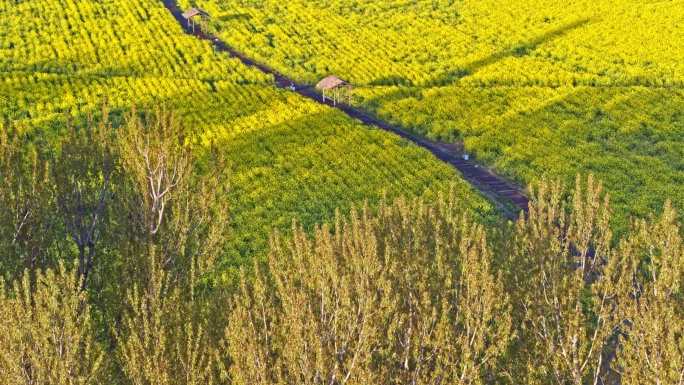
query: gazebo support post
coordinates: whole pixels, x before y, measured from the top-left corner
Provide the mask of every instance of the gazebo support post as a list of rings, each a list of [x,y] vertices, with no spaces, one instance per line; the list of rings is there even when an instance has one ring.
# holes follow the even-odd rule
[[[208,19],[206,16],[202,15],[201,18],[201,26],[202,30],[206,33],[208,32]]]

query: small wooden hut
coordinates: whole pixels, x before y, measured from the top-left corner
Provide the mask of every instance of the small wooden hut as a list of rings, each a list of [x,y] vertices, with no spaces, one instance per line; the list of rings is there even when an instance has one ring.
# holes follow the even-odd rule
[[[181,15],[187,19],[188,24],[188,28],[192,28],[194,34],[195,30],[195,17],[201,18],[199,24],[202,31],[206,32],[208,28],[209,21],[211,17],[208,13],[196,8],[192,8]]]
[[[351,84],[340,79],[332,75],[330,75],[318,83],[315,87],[322,89],[323,98],[323,102],[330,99],[334,105],[342,101],[347,101],[347,104],[352,105],[352,92],[354,88]]]

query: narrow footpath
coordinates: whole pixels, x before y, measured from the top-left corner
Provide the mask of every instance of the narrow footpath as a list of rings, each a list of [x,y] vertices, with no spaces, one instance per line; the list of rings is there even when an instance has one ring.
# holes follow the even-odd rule
[[[505,215],[512,220],[517,219],[519,214],[502,202],[511,202],[519,211],[528,212],[529,200],[510,184],[501,178],[477,167],[455,155],[437,144],[421,138],[417,138],[398,128],[382,122],[357,108],[340,105],[334,106],[323,101],[321,95],[310,85],[299,84],[267,67],[243,56],[215,37],[210,37],[198,30],[193,35],[199,38],[210,42],[217,50],[226,52],[243,62],[245,65],[255,67],[267,74],[271,74],[274,78],[276,83],[286,88],[294,85],[296,92],[319,103],[341,110],[351,117],[360,120],[363,124],[375,126],[380,129],[393,133],[406,140],[426,149],[441,160],[455,167],[461,174],[463,178],[477,189],[497,202]],[[174,0],[163,0],[163,2],[187,33],[193,34],[193,30],[188,27],[186,21],[183,17]]]

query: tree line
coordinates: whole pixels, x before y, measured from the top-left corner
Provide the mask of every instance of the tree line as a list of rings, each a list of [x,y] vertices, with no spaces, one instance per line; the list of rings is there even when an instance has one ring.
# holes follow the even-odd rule
[[[228,192],[231,166],[214,146],[200,154],[189,145],[179,118],[161,105],[150,111],[131,110],[115,127],[105,105],[101,114],[88,117],[85,124],[66,124],[54,137],[9,123],[0,134],[0,287],[0,383],[245,384],[482,384],[529,383],[534,384],[681,383],[684,376],[683,304],[684,250],[679,220],[669,203],[659,215],[632,221],[628,232],[618,240],[612,236],[610,203],[599,181],[579,178],[571,191],[558,182],[544,180],[534,189],[530,214],[515,222],[485,227],[463,214],[461,201],[468,199],[451,190],[430,203],[418,198],[383,199],[376,210],[360,206],[309,232],[293,221],[292,235],[271,234],[269,258],[244,267],[235,281],[215,281],[216,262],[229,235]]]

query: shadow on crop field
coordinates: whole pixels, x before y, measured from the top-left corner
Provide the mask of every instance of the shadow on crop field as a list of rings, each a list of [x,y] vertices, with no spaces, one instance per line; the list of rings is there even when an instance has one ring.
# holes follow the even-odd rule
[[[396,85],[409,86],[413,85],[411,81],[407,78],[395,75],[389,75],[391,76],[380,77],[375,79],[368,84],[371,86],[392,86]]]
[[[502,153],[515,154],[514,158],[500,159],[507,167],[534,175],[546,174],[550,177],[561,177],[570,184],[578,172],[584,175],[591,173],[604,182],[616,215],[614,219],[616,234],[628,229],[627,216],[645,217],[662,209],[667,196],[678,209],[684,208],[684,194],[680,188],[684,163],[679,155],[683,137],[675,128],[678,123],[678,113],[684,104],[684,94],[665,90],[644,88],[607,88],[579,87],[569,93],[527,112],[504,119],[498,127],[483,136],[482,142],[508,146]],[[644,115],[643,110],[634,106],[648,105],[655,106]],[[501,143],[501,138],[509,138],[510,143]]]
[[[235,14],[224,15],[217,17],[217,19],[222,22],[227,22],[237,20],[244,21],[249,20],[253,17],[249,14],[245,13],[239,13]]]
[[[224,267],[234,267],[238,263],[247,263],[254,258],[265,258],[264,250],[268,250],[269,233],[274,228],[279,228],[282,234],[288,234],[293,218],[308,231],[313,229],[316,223],[330,223],[335,216],[336,207],[342,212],[348,212],[352,204],[362,205],[365,200],[376,202],[382,194],[382,188],[387,188],[390,200],[401,194],[402,188],[397,180],[407,175],[408,171],[400,172],[398,179],[386,171],[393,169],[392,158],[379,159],[374,163],[364,163],[359,155],[359,149],[368,150],[376,145],[369,144],[367,135],[358,135],[366,129],[350,124],[347,117],[337,110],[325,109],[307,115],[302,118],[265,126],[217,143],[225,152],[225,156],[233,162],[233,187],[230,192],[232,218],[230,226],[233,234],[221,262]],[[420,183],[413,183],[407,195],[418,194],[424,186]],[[365,164],[370,168],[363,173],[352,171],[359,164]],[[392,150],[397,151],[396,144],[392,144]],[[331,199],[327,197],[343,197],[338,199]],[[341,162],[340,159],[355,160]]]
[[[39,61],[23,63],[23,67],[17,67],[7,70],[0,68],[0,72],[36,74],[44,74],[66,76],[70,77],[85,76],[104,78],[135,76],[144,76],[140,69],[128,64],[125,65],[121,64],[116,65],[111,64],[95,69],[94,66],[88,63],[83,64],[79,63],[78,59],[65,59],[59,60],[50,59]]]
[[[591,21],[589,17],[571,23],[550,31],[524,44],[519,45],[511,49],[507,49],[481,59],[475,61],[467,65],[463,68],[460,68],[441,74],[433,79],[432,84],[438,86],[448,84],[458,79],[475,74],[476,72],[485,67],[496,63],[508,57],[522,57],[528,55],[540,45],[559,38],[576,29],[583,27]]]

